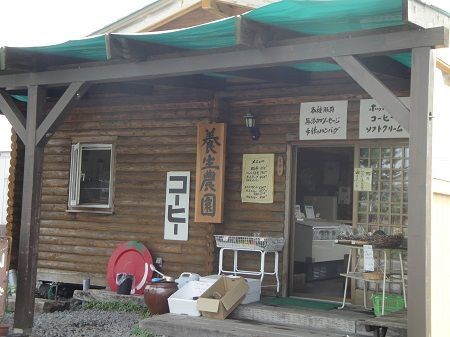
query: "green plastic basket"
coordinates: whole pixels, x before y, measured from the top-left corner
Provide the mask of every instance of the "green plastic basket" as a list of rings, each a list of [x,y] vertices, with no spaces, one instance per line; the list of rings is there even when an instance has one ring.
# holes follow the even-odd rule
[[[405,304],[404,299],[402,295],[390,294],[385,294],[384,315],[401,310],[405,308]],[[382,316],[382,294],[373,294],[372,299],[374,311],[376,317]]]

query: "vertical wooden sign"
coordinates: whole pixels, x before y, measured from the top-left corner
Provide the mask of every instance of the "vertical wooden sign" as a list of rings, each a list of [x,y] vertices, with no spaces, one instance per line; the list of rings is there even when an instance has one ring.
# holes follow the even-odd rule
[[[197,129],[197,151],[196,174],[195,218],[195,222],[223,223],[224,203],[225,158],[226,142],[226,124],[222,123],[212,123],[208,124],[198,124]]]
[[[190,171],[174,172],[167,172],[166,197],[165,220],[164,235],[164,239],[169,240],[181,240],[188,241],[189,206],[190,182]]]
[[[7,293],[7,286],[8,274],[7,276],[9,261],[9,239],[6,237],[0,237],[0,317],[3,317],[5,313],[7,301],[8,294]]]

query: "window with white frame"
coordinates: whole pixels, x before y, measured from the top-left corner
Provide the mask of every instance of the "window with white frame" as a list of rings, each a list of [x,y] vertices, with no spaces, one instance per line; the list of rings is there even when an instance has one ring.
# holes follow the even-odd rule
[[[113,158],[113,144],[90,144],[78,143],[72,145],[70,173],[69,194],[69,198],[68,203],[69,209],[83,208],[112,209]]]

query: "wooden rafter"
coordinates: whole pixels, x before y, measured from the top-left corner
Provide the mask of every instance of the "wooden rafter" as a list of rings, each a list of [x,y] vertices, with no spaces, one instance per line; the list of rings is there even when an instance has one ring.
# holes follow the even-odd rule
[[[4,90],[0,90],[0,110],[6,117],[22,141],[22,142],[26,143],[26,132],[25,128],[26,126],[26,122],[25,118],[23,114],[16,105],[10,95]]]
[[[383,106],[386,110],[390,112],[395,119],[405,130],[409,131],[409,110],[399,98],[395,95],[358,60],[352,56],[340,56],[333,58],[360,86]]]
[[[365,65],[369,70],[375,74],[381,74],[404,79],[409,79],[411,74],[410,68],[395,60],[387,56],[381,55],[377,56],[365,57],[360,59],[361,63]]]
[[[334,56],[379,54],[385,52],[401,51],[424,46],[448,46],[448,30],[440,27],[425,30],[403,31],[391,33],[383,33],[365,36],[347,37],[323,41],[319,39],[314,40],[310,38],[296,39],[289,44],[285,41],[281,42],[279,46],[257,49],[211,52],[204,54],[191,55],[146,61],[137,63],[109,64],[98,65],[84,68],[76,67],[69,69],[46,71],[30,74],[18,74],[0,75],[0,87],[13,87],[22,88],[28,85],[61,85],[73,82],[84,81],[106,82],[111,81],[121,81],[189,75],[201,73],[230,71],[249,68],[278,66],[306,61],[329,58]]]
[[[239,16],[236,18],[236,43],[239,45],[258,48],[271,46],[276,42],[282,40],[295,38],[304,36],[304,34],[290,30],[262,23]]]
[[[148,60],[157,55],[179,52],[184,50],[180,48],[153,43],[140,41],[115,34],[106,35],[106,52],[108,60],[120,60],[139,61]]]
[[[275,82],[287,84],[305,85],[311,79],[311,75],[309,72],[298,70],[294,68],[286,67],[269,67],[271,68],[252,69],[248,69],[236,71],[228,72],[226,74],[238,77],[242,77],[270,82]]]
[[[39,53],[29,50],[25,50],[20,48],[8,47],[3,47],[1,51],[3,62],[1,62],[1,70],[16,71],[37,71],[45,69],[50,66],[54,66],[72,64],[77,64],[89,62],[93,60],[74,57],[70,57],[50,54],[45,54]]]

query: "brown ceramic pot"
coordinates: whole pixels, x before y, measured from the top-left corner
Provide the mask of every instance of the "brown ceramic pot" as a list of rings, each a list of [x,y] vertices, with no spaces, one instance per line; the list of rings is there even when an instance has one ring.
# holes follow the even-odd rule
[[[178,290],[177,284],[174,282],[161,282],[153,283],[151,282],[146,284],[144,292],[144,299],[145,303],[149,310],[153,314],[160,314],[169,313],[168,301],[167,300],[172,294]]]

